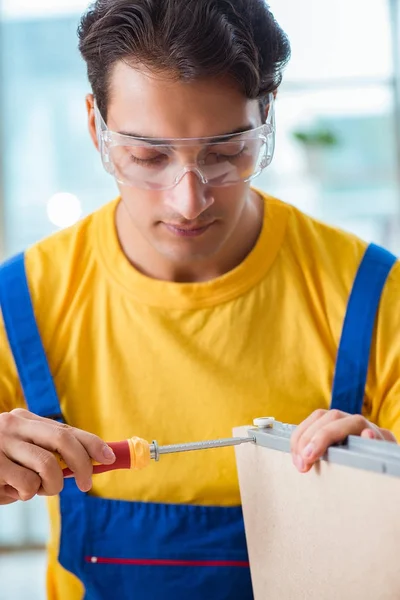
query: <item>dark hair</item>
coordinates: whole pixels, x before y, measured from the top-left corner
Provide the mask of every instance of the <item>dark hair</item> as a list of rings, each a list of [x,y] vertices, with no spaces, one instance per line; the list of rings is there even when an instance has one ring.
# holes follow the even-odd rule
[[[265,0],[96,0],[82,17],[78,31],[80,52],[87,64],[88,77],[101,112],[106,119],[111,69],[118,61],[124,60],[134,67],[141,64],[155,71],[166,72],[179,79],[187,81],[206,77],[229,76],[238,82],[246,97],[250,99],[260,99],[262,106],[270,92],[274,92],[281,83],[283,69],[290,57],[290,44],[285,34],[277,23]]]

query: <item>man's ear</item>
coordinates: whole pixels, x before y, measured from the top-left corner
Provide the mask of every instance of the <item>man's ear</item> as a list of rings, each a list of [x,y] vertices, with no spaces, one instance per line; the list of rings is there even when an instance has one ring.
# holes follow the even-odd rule
[[[94,102],[94,95],[89,93],[86,97],[86,106],[88,117],[88,127],[91,139],[92,139],[93,143],[99,152],[99,147],[97,134],[96,127],[95,117]]]
[[[269,95],[264,97],[261,101],[260,105],[262,122],[265,123],[268,117],[269,111]],[[278,89],[277,88],[271,92],[274,98],[275,101],[276,98],[278,93]]]

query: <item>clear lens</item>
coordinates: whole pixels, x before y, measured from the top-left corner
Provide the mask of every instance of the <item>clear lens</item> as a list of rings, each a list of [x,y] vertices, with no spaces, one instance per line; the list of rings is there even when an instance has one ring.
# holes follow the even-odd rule
[[[261,166],[265,160],[267,152],[267,140],[258,138],[235,142],[215,144],[211,147],[200,149],[198,145],[194,146],[175,147],[172,152],[170,146],[159,146],[151,148],[144,146],[112,146],[109,150],[110,159],[114,169],[114,175],[120,183],[146,189],[159,189],[172,187],[178,183],[182,175],[191,170],[201,173],[202,182],[215,186],[224,186],[250,179],[260,172]]]
[[[266,124],[257,129],[230,137],[225,141],[213,142],[212,138],[176,140],[168,140],[168,144],[153,144],[136,138],[132,138],[109,131],[96,106],[96,119],[104,168],[122,184],[143,189],[170,189],[177,185],[182,177],[189,171],[195,172],[203,183],[216,187],[228,186],[233,184],[252,180],[272,161],[275,139],[273,105],[272,99],[271,106]]]

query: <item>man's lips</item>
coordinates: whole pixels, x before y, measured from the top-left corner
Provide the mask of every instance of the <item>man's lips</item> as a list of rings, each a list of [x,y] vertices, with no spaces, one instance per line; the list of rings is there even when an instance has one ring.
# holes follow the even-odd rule
[[[215,222],[209,222],[211,223],[204,224],[188,225],[168,223],[164,223],[165,227],[172,233],[177,236],[182,237],[196,237],[201,235],[207,231]]]

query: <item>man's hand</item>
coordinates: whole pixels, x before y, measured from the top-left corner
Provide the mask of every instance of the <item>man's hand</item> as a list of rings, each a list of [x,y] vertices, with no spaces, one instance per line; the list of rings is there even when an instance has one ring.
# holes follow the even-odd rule
[[[102,464],[111,464],[116,460],[113,451],[98,437],[84,431],[37,416],[23,409],[17,409],[11,412],[0,414],[0,505],[9,504],[18,500],[26,501],[31,499],[36,495],[51,496],[59,494],[63,488],[64,479],[62,471],[53,453],[57,451],[74,474],[78,486],[83,493],[89,491],[93,485],[91,480],[93,468],[92,460]]]
[[[314,412],[296,428],[291,439],[291,449],[293,462],[300,472],[305,473],[309,471],[315,462],[325,454],[329,446],[343,441],[350,435],[358,435],[365,438],[396,442],[394,435],[389,431],[376,426],[360,415],[352,415],[336,410],[325,410],[321,409]]]

